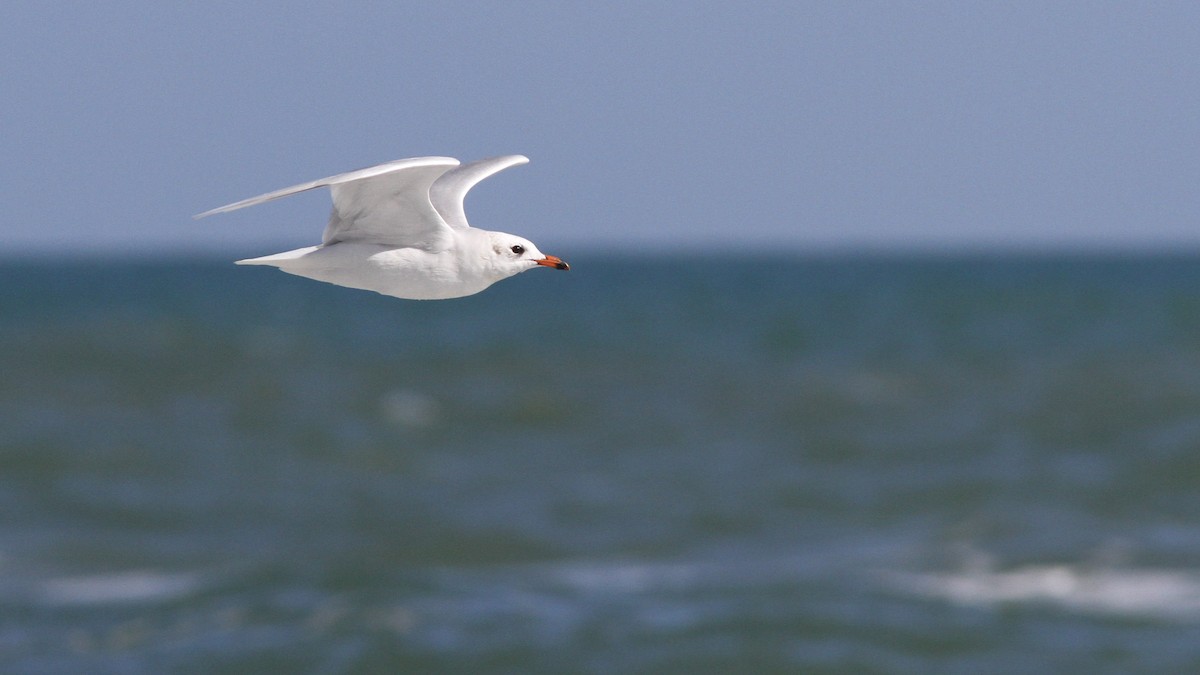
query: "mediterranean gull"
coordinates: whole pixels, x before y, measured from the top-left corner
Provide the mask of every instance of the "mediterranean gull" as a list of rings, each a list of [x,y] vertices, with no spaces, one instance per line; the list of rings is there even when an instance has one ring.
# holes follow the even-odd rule
[[[330,187],[334,207],[320,245],[240,261],[236,264],[269,265],[298,276],[407,299],[448,299],[476,294],[496,282],[540,265],[566,271],[570,266],[556,256],[542,254],[532,242],[514,235],[474,228],[468,224],[463,205],[466,194],[478,182],[503,169],[528,162],[523,155],[506,155],[463,164],[449,157],[423,157],[398,160],[274,191],[198,214],[195,218],[236,210],[316,188]]]

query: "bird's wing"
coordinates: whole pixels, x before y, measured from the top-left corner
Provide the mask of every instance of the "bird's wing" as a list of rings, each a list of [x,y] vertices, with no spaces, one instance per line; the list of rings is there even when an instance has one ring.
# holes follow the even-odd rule
[[[334,205],[332,214],[323,237],[323,245],[345,240],[434,249],[444,248],[449,235],[447,225],[430,201],[429,188],[437,178],[460,163],[456,159],[445,157],[423,157],[398,160],[301,184],[237,202],[199,214],[196,218],[235,210],[321,187],[330,186]]]
[[[464,199],[469,190],[480,181],[502,170],[513,166],[528,163],[528,158],[521,155],[508,155],[480,160],[456,167],[446,172],[435,181],[429,191],[429,197],[434,207],[448,225],[455,228],[469,228],[464,209]]]
[[[390,170],[351,178],[331,184],[333,210],[322,240],[323,244],[351,241],[419,248],[432,251],[445,249],[451,242],[449,228],[430,202],[430,186],[451,167],[458,166],[458,161],[450,158],[430,157],[393,162]]]

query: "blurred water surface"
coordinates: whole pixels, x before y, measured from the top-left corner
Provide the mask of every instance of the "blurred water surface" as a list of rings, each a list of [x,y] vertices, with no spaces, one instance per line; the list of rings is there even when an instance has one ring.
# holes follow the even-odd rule
[[[0,267],[0,667],[11,673],[348,672],[1175,672],[1200,670],[1200,259],[1185,257],[940,257],[800,258],[712,255],[660,259],[572,258],[572,273],[530,272],[465,300],[425,303],[396,300],[215,260],[5,262]]]

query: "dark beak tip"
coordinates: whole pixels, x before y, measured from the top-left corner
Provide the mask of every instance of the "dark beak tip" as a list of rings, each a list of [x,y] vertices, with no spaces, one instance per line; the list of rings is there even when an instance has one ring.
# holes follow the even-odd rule
[[[549,255],[535,261],[539,265],[547,267],[551,267],[558,270],[569,270],[570,266],[566,262],[555,256]]]

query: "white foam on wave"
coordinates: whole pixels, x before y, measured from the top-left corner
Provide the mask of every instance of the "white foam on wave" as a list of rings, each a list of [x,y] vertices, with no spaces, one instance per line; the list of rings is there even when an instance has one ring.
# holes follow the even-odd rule
[[[640,563],[626,561],[604,564],[565,564],[552,571],[548,576],[576,590],[591,593],[609,593],[630,594],[685,589],[700,583],[707,570],[701,564],[669,563]]]
[[[1007,571],[979,569],[948,573],[888,574],[889,585],[896,590],[944,599],[963,605],[980,606],[1028,603],[1048,604],[1075,611],[1135,617],[1181,620],[1200,620],[1200,573],[1176,570],[1133,569],[1126,568],[1096,569],[1067,565],[1043,565],[1023,567]]]
[[[159,602],[180,598],[192,593],[201,585],[197,575],[183,573],[172,574],[147,570],[137,570],[111,574],[65,577],[47,580],[41,584],[38,595],[44,603],[61,606],[130,603]]]

